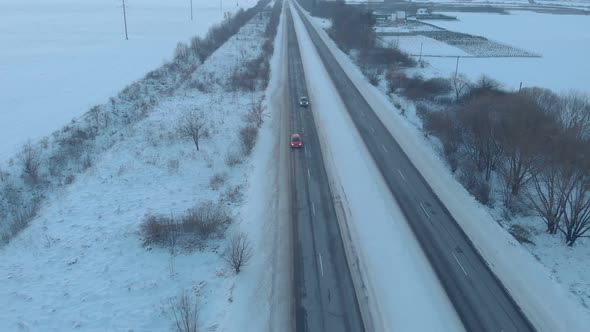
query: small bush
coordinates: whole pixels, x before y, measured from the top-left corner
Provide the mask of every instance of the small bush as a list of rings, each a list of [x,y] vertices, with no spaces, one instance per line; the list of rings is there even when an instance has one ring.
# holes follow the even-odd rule
[[[449,80],[442,78],[433,78],[426,80],[419,76],[415,77],[408,77],[403,74],[400,78],[400,83],[403,90],[403,95],[412,100],[419,100],[421,99],[432,100],[437,97],[446,95],[451,92],[451,84]]]
[[[224,159],[226,165],[230,167],[233,167],[243,162],[243,159],[239,153],[234,151],[228,151],[225,156]]]
[[[231,237],[229,245],[224,254],[224,258],[229,265],[234,271],[237,275],[241,270],[248,262],[252,256],[252,246],[250,242],[245,233],[240,233],[235,234]]]
[[[240,131],[240,137],[242,149],[244,155],[249,156],[251,153],[256,143],[258,131],[258,128],[254,125],[250,125],[243,127]]]
[[[172,217],[165,216],[159,215],[150,215],[152,214],[146,216],[142,222],[140,227],[140,231],[142,235],[144,245],[149,245],[153,244],[162,246],[166,246],[168,244],[171,233],[176,231],[175,222]]]
[[[178,332],[197,332],[198,314],[198,303],[196,295],[192,295],[187,291],[183,291],[181,295],[174,299],[170,299],[172,312],[175,320],[175,324]]]
[[[225,173],[216,173],[218,174],[214,174],[210,179],[210,188],[215,191],[219,189],[226,181],[227,177],[227,174]]]
[[[243,190],[243,185],[238,185],[226,189],[226,190],[223,194],[221,199],[223,203],[224,202],[236,204],[241,203],[244,197]]]
[[[213,236],[220,236],[231,221],[231,218],[228,212],[223,205],[211,202],[207,202],[197,207],[190,209],[182,219],[182,228],[185,233],[197,235],[202,239],[207,239]]]
[[[397,48],[383,48],[377,47],[371,49],[363,50],[359,58],[359,62],[363,64],[369,64],[382,66],[391,65],[395,65],[403,67],[412,67],[416,66],[416,61],[407,54],[403,52]]]
[[[23,150],[20,155],[21,166],[23,173],[23,177],[29,181],[34,185],[38,184],[40,180],[39,167],[40,169],[41,163],[40,152],[30,144],[26,144]]]
[[[477,172],[471,171],[467,171],[460,177],[460,181],[468,191],[471,194],[481,203],[488,206],[492,206],[492,202],[490,194],[491,189],[488,183],[479,176]]]

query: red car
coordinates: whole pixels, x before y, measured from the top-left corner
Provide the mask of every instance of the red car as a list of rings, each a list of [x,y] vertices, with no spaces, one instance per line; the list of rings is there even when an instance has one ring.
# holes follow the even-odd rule
[[[302,140],[299,134],[293,134],[292,136],[291,134],[291,138],[290,142],[291,148],[301,148],[303,144]]]

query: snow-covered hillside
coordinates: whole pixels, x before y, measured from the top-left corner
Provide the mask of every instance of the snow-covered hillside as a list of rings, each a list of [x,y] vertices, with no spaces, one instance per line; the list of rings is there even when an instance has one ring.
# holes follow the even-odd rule
[[[73,179],[71,184],[51,194],[30,226],[0,251],[0,331],[65,331],[72,330],[95,331],[168,331],[175,325],[171,307],[182,290],[197,295],[199,303],[199,326],[210,331],[224,331],[236,323],[232,310],[242,311],[254,303],[263,311],[269,312],[264,296],[252,302],[252,293],[265,294],[258,289],[266,256],[261,247],[262,217],[266,189],[260,179],[268,173],[265,167],[270,154],[269,123],[262,126],[261,136],[267,143],[256,146],[250,158],[241,154],[239,132],[245,125],[245,116],[253,102],[264,96],[264,91],[228,91],[228,77],[246,62],[259,56],[269,15],[267,11],[257,16],[203,63],[183,86],[169,95],[158,95],[159,101],[143,119],[131,125],[112,130],[108,143],[86,171]],[[143,246],[139,227],[146,214],[183,215],[186,210],[210,201],[228,208],[233,220],[225,234],[244,232],[252,239],[254,257],[242,273],[236,276],[224,262],[221,255],[228,243],[222,237],[198,242],[197,251],[187,251],[179,247],[175,252],[155,246]],[[202,139],[199,152],[191,140],[179,136],[178,125],[181,118],[190,111],[197,111],[207,123],[208,136]],[[196,80],[209,81],[208,93],[191,87]],[[262,318],[248,323],[256,330],[268,320]]]
[[[255,4],[256,0],[193,0],[194,19],[190,21],[190,2],[183,0],[127,0],[126,5],[129,40],[125,40],[121,1],[114,0],[104,1],[98,0],[80,1],[68,0],[50,1],[34,0],[30,1],[0,0],[0,87],[0,160],[5,160],[17,151],[28,139],[37,138],[48,134],[73,118],[87,112],[91,106],[102,103],[127,85],[172,57],[177,42],[188,42],[191,37],[205,34],[211,25],[222,20],[225,12],[234,12],[240,8],[249,8]]]

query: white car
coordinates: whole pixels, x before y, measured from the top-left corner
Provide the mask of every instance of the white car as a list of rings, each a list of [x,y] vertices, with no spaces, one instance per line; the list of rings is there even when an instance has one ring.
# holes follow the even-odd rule
[[[301,97],[300,97],[299,101],[299,105],[303,107],[305,107],[309,106],[309,101],[307,97],[303,96]]]

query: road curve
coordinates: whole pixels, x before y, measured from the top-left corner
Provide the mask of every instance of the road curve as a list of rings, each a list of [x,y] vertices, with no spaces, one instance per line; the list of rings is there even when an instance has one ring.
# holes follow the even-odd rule
[[[475,248],[461,228],[435,194],[347,75],[317,32],[299,6],[295,4],[310,37],[345,105],[350,116],[381,173],[382,177],[398,203],[463,323],[467,331],[535,331],[533,326]]]

